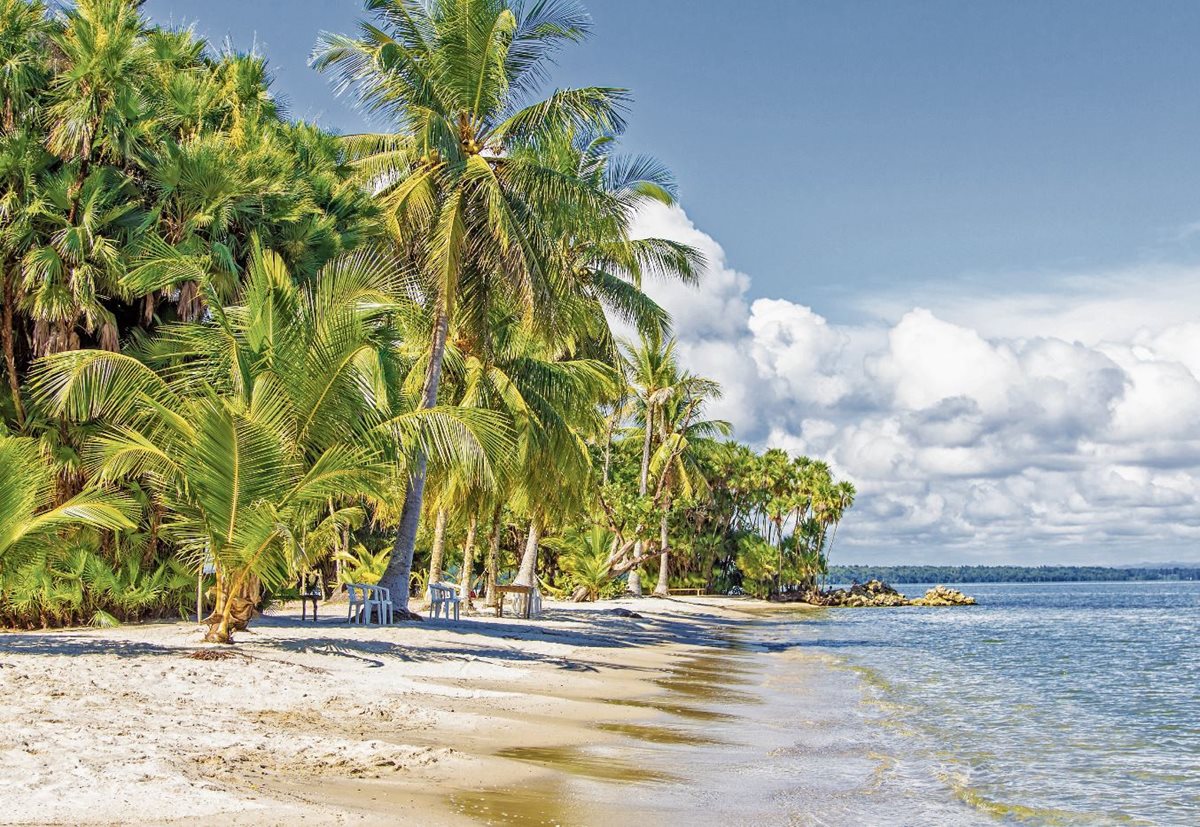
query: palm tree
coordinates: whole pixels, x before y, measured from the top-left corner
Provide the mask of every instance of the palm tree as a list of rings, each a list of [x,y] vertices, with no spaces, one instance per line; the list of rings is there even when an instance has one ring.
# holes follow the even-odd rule
[[[81,322],[88,333],[98,332],[98,345],[107,350],[118,349],[117,321],[101,300],[118,292],[124,265],[124,250],[130,236],[143,221],[132,179],[106,166],[97,166],[83,179],[67,167],[50,177],[44,188],[43,199],[46,207],[34,221],[41,226],[42,243],[30,249],[23,258],[24,290],[34,318],[33,352],[38,355],[76,349],[80,346],[79,329]]]
[[[90,487],[66,502],[55,505],[56,474],[52,465],[42,456],[37,442],[30,438],[0,435],[0,572],[15,569],[59,540],[63,530],[80,526],[89,526],[109,530],[133,528],[138,509],[134,501],[127,496],[104,487]]]
[[[44,4],[35,0],[0,0],[0,139],[0,299],[3,305],[0,333],[8,382],[18,427],[24,427],[25,413],[20,387],[17,347],[16,323],[21,284],[19,262],[31,244],[31,214],[38,200],[36,182],[50,159],[39,139],[38,124],[40,116],[38,95],[50,77],[49,42],[54,29]]]
[[[572,588],[572,599],[577,602],[598,600],[613,581],[612,571],[607,561],[613,546],[617,541],[616,534],[602,525],[594,524],[583,528],[569,528],[560,538],[556,538],[554,544],[560,552],[559,565],[567,577],[568,587]]]
[[[259,585],[280,587],[313,552],[305,542],[326,539],[354,519],[358,497],[380,494],[390,467],[408,443],[479,468],[486,464],[485,450],[503,451],[507,443],[500,422],[453,409],[410,410],[405,396],[388,383],[397,374],[392,315],[403,294],[394,260],[366,252],[328,266],[315,284],[303,288],[292,282],[278,255],[256,253],[239,305],[221,309],[214,303],[211,321],[171,326],[132,355],[77,350],[43,360],[32,388],[57,416],[102,422],[105,430],[87,446],[87,466],[100,481],[139,479],[171,518],[164,529],[194,568],[211,559],[217,572],[216,608],[209,620],[208,640],[229,643],[235,629],[246,625],[257,601]]]
[[[3,280],[0,299],[3,303],[3,315],[0,321],[0,339],[3,347],[4,361],[17,427],[24,429],[26,415],[20,386],[25,361],[24,322],[22,308],[24,278],[20,268],[25,256],[38,241],[37,225],[43,206],[42,177],[51,160],[38,139],[37,131],[27,122],[0,135],[0,276]]]
[[[704,407],[709,400],[721,398],[720,386],[711,380],[685,373],[670,383],[674,392],[658,406],[658,427],[661,444],[651,462],[651,471],[659,480],[661,508],[659,543],[660,561],[658,580],[653,594],[660,596],[669,596],[670,556],[669,529],[671,502],[676,493],[682,498],[690,500],[708,497],[709,485],[699,461],[701,452],[710,447],[715,438],[729,435],[733,428],[727,421],[703,419]]]
[[[47,109],[49,120],[48,149],[75,167],[77,188],[88,175],[94,162],[101,160],[120,163],[138,151],[148,134],[140,125],[146,118],[146,99],[138,92],[147,82],[154,58],[145,38],[146,29],[136,3],[126,0],[78,0],[64,27],[53,36],[54,45],[61,54],[63,68],[55,75],[51,99]]]
[[[47,60],[47,46],[54,28],[48,16],[46,4],[40,0],[0,0],[0,100],[3,106],[0,110],[0,125],[5,133],[11,132],[35,101],[50,72]]]
[[[656,410],[674,393],[671,381],[679,376],[674,339],[666,338],[661,328],[652,327],[642,333],[637,344],[627,343],[624,348],[624,365],[627,375],[627,381],[638,401],[643,422],[643,439],[640,470],[638,480],[638,497],[645,498],[648,492]],[[640,566],[636,565],[628,572],[628,591],[635,595],[641,595]],[[634,558],[639,559],[642,555],[642,542],[639,538],[634,547]]]
[[[617,134],[623,127],[624,90],[597,87],[559,90],[540,102],[530,97],[544,81],[549,60],[562,45],[584,38],[590,22],[581,8],[570,2],[521,5],[501,0],[371,0],[376,25],[364,25],[361,38],[325,33],[316,51],[314,65],[337,73],[341,89],[354,88],[366,110],[388,116],[398,129],[394,134],[351,136],[348,141],[362,175],[377,196],[396,244],[419,266],[433,324],[419,405],[436,405],[450,323],[456,315],[486,323],[489,308],[497,299],[519,308],[531,324],[545,331],[554,328],[556,303],[549,300],[564,281],[553,267],[554,236],[549,216],[572,214],[577,229],[605,226],[617,235],[628,229],[627,205],[593,181],[546,165],[538,147],[567,133]],[[398,609],[406,609],[412,557],[424,491],[426,458],[418,454],[412,470],[386,584],[392,587]],[[483,342],[486,330],[475,331]]]
[[[851,482],[844,480],[831,485],[827,499],[827,506],[823,509],[821,537],[822,542],[821,569],[822,578],[827,572],[828,562],[831,555],[838,528],[847,511],[853,506],[856,495],[856,488]],[[825,532],[831,524],[833,529],[827,546],[824,541]]]
[[[596,404],[615,395],[619,376],[611,366],[600,359],[580,358],[573,350],[580,342],[552,347],[533,334],[516,314],[497,311],[489,322],[489,350],[485,353],[455,351],[452,363],[462,366],[454,384],[461,389],[459,406],[492,410],[503,414],[513,427],[518,446],[514,458],[497,469],[499,474],[487,496],[492,510],[509,498],[529,519],[529,530],[516,581],[524,585],[536,585],[537,553],[542,532],[578,509],[592,465],[586,441],[600,432],[602,425]]]

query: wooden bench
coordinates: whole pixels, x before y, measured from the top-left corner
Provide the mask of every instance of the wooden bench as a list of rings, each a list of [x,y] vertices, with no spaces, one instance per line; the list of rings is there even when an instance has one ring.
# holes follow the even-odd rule
[[[524,596],[524,602],[523,612],[521,616],[526,619],[530,619],[533,600],[534,587],[530,586],[511,584],[509,585],[498,585],[494,588],[499,597],[498,616],[503,618],[504,602],[505,595],[510,594],[520,595]]]
[[[681,595],[687,595],[702,596],[705,594],[706,590],[702,588],[669,588],[669,594],[674,595],[678,594]]]
[[[461,600],[457,586],[444,583],[431,583],[428,588],[430,604],[429,611],[429,616],[435,619],[444,614],[445,618],[449,621],[451,609],[453,610],[453,617],[455,621],[459,620]]]

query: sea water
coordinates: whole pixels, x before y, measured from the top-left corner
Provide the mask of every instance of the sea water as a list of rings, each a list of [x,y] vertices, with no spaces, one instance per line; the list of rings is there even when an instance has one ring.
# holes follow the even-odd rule
[[[768,635],[776,644],[828,652],[860,674],[866,704],[878,706],[880,724],[893,731],[886,748],[892,760],[884,784],[935,793],[940,785],[975,814],[1035,823],[1200,824],[1200,582],[963,585],[980,603],[973,608],[908,608],[897,610],[830,610],[788,629],[772,622]],[[898,587],[910,595],[923,593],[924,587]]]
[[[806,775],[788,795],[775,795],[793,823],[974,823],[1200,825],[1200,582],[975,584],[960,587],[979,600],[979,606],[882,609],[834,609],[760,622],[754,634],[780,662],[809,652],[827,655],[833,668],[851,671],[860,697],[853,711],[843,706],[841,718],[820,699],[811,702],[834,731],[840,728],[847,755],[865,756],[875,764],[870,776],[844,772],[840,795],[811,794],[823,762],[811,736],[798,733],[796,751],[810,750],[793,765]],[[909,597],[923,594],[928,585],[897,585]]]
[[[657,681],[661,693],[620,703],[642,707],[650,716],[637,724],[597,721],[606,738],[562,753],[515,756],[557,769],[545,785],[515,792],[513,801],[488,796],[487,823],[689,825],[772,824],[818,825],[1133,824],[1200,825],[1200,583],[963,585],[979,606],[774,611],[728,628],[712,647],[677,660]],[[927,586],[899,586],[913,597]]]

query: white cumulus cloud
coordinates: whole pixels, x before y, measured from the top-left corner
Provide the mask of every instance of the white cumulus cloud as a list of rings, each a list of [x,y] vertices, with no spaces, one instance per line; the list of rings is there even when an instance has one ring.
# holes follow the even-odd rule
[[[741,440],[822,457],[859,487],[859,503],[840,533],[835,556],[845,561],[1048,562],[1126,563],[1156,560],[1196,560],[1200,527],[1200,321],[1185,297],[1200,297],[1200,273],[1161,267],[1146,275],[1144,290],[1136,272],[1060,279],[1042,295],[945,297],[934,291],[916,306],[888,297],[872,297],[869,307],[875,321],[858,325],[834,325],[815,309],[783,298],[750,298],[751,278],[730,266],[720,245],[678,209],[655,206],[639,216],[638,234],[683,240],[704,251],[709,265],[697,289],[673,283],[652,283],[647,290],[673,314],[680,353],[689,368],[722,382],[725,394],[712,413],[732,421]]]

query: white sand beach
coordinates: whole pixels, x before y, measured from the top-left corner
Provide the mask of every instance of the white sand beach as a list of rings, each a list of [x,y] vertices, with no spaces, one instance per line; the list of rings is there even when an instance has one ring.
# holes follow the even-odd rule
[[[257,619],[233,647],[202,645],[199,627],[188,622],[0,634],[0,775],[4,780],[0,824],[212,823],[257,824],[284,823],[477,823],[470,810],[490,807],[487,789],[519,789],[547,768],[496,753],[620,736],[585,726],[599,718],[636,725],[650,710],[604,702],[651,695],[668,665],[714,644],[716,633],[767,605],[746,599],[685,599],[549,605],[541,620],[478,617],[381,627],[350,626],[328,605],[319,624],[303,623],[291,606]],[[620,616],[619,608],[633,608],[642,618]]]

